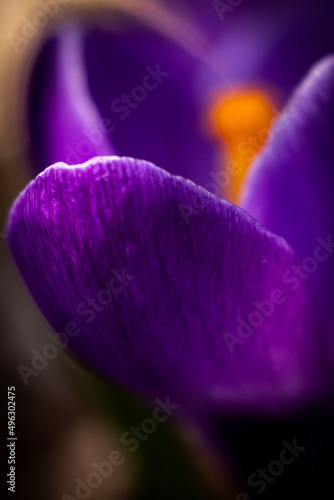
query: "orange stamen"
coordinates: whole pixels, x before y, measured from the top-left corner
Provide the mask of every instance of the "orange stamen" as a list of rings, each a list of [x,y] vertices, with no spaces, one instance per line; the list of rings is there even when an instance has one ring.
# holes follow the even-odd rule
[[[256,90],[243,90],[236,92],[222,93],[214,102],[210,111],[210,123],[212,131],[219,141],[221,148],[221,162],[229,180],[225,189],[224,198],[237,204],[244,178],[250,164],[263,147],[267,139],[277,112],[275,106],[266,93]]]

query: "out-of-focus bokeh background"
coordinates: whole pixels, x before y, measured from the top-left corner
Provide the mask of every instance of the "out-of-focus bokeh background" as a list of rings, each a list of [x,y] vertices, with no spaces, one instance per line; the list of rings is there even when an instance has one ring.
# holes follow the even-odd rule
[[[276,48],[268,59],[268,66],[277,56],[277,67],[266,81],[262,67],[261,86],[271,89],[278,112],[292,88],[302,76],[306,65],[301,60],[307,50],[310,64],[332,49],[324,40],[317,40],[316,35],[322,26],[331,2],[264,2],[251,0],[228,2],[223,20],[219,14],[216,2],[196,1],[76,0],[60,1],[14,0],[0,3],[0,264],[1,364],[1,453],[7,458],[7,387],[15,386],[16,404],[16,494],[9,493],[5,484],[2,498],[15,498],[27,500],[50,500],[77,498],[76,487],[87,483],[87,477],[95,471],[93,463],[106,461],[113,450],[120,450],[126,460],[96,487],[81,487],[81,497],[94,500],[181,499],[234,498],[240,489],[237,477],[227,463],[217,462],[213,450],[208,450],[199,433],[187,422],[172,418],[162,424],[132,453],[120,441],[122,434],[151,416],[151,406],[81,366],[50,337],[51,332],[26,290],[7,250],[5,222],[10,205],[21,190],[36,175],[33,152],[40,146],[28,127],[34,112],[31,87],[36,67],[43,48],[60,27],[77,20],[86,25],[113,29],[121,19],[130,18],[144,26],[153,26],[175,40],[184,29],[187,35],[182,37],[183,47],[195,54],[206,42],[210,48],[211,70],[203,75],[198,86],[204,89],[220,73],[222,84],[230,79],[228,87],[256,72],[256,65],[262,56],[266,68],[264,55],[270,44]],[[238,49],[233,47],[233,33],[243,35],[243,41],[253,59],[254,68],[243,72],[238,66]],[[317,30],[314,34],[314,54],[302,45],[307,42],[297,34],[308,15]],[[283,68],[278,53],[280,28],[288,26],[289,33],[282,42],[286,54],[294,53],[295,66],[290,62]],[[203,132],[203,140],[211,144],[214,140],[209,133],[209,109],[204,109],[194,116]],[[235,63],[217,69],[224,50]],[[53,345],[51,359],[40,358],[47,344]],[[280,79],[281,71],[288,75],[286,87]],[[7,464],[2,470],[2,483],[6,482]],[[225,47],[220,40],[220,34],[232,47]],[[217,156],[222,146],[217,143]],[[329,14],[328,23],[334,22]],[[274,26],[277,31],[273,42]],[[260,81],[252,77],[255,85]]]

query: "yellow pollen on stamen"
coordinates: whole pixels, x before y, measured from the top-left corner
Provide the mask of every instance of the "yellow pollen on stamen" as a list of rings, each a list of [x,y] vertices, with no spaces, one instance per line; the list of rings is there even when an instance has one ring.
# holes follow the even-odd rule
[[[221,166],[226,172],[226,183],[224,198],[237,204],[245,175],[250,164],[265,144],[272,127],[277,109],[267,93],[256,90],[240,90],[236,92],[222,92],[215,100],[210,110],[209,116],[210,124],[213,133],[220,143],[220,158]]]

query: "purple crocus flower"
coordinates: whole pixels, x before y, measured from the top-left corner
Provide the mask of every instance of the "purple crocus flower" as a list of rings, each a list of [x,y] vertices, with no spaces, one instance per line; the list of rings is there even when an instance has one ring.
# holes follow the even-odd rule
[[[13,255],[34,298],[56,332],[64,332],[65,327],[73,334],[69,344],[81,359],[116,381],[147,396],[167,394],[193,410],[200,405],[258,413],[286,412],[312,400],[324,390],[323,362],[321,322],[328,323],[330,315],[319,317],[317,305],[329,292],[322,272],[313,275],[311,291],[307,280],[298,277],[298,254],[313,257],[312,244],[317,248],[318,261],[329,260],[333,251],[324,213],[328,205],[326,197],[312,196],[310,209],[306,186],[318,189],[328,182],[325,172],[330,160],[318,163],[317,182],[312,181],[313,163],[309,163],[309,152],[313,158],[328,150],[330,115],[331,110],[334,60],[330,58],[318,66],[302,86],[289,111],[295,118],[268,146],[254,172],[260,172],[258,181],[266,184],[259,193],[252,188],[249,199],[256,194],[257,210],[270,211],[274,224],[274,206],[295,203],[301,216],[311,210],[307,226],[303,229],[296,210],[280,231],[288,235],[299,232],[300,237],[290,238],[296,252],[280,237],[267,231],[244,211],[180,177],[175,177],[148,162],[122,157],[97,157],[81,165],[70,166],[60,163],[48,168],[33,181],[19,197],[10,215],[9,242]],[[295,153],[276,145],[289,140]],[[310,170],[295,176],[293,169],[302,169],[305,163]],[[324,126],[320,136],[316,119]],[[291,191],[291,180],[300,188]],[[269,180],[275,191],[266,190]],[[246,201],[254,212],[256,204]],[[184,218],[184,206],[189,210]]]
[[[204,159],[209,166],[214,155],[213,145],[206,142],[193,124],[193,99],[183,101],[182,74],[170,74],[182,119],[171,136],[176,142],[170,151],[151,117],[159,101],[161,115],[166,117],[166,132],[175,121],[175,110],[160,97],[145,115],[128,114],[125,124],[129,132],[98,140],[101,120],[110,117],[103,111],[122,95],[121,79],[112,88],[100,86],[101,70],[82,72],[82,56],[89,68],[103,67],[104,58],[96,59],[96,48],[105,48],[109,34],[93,31],[83,44],[82,31],[69,29],[47,45],[41,61],[57,61],[56,71],[36,73],[32,103],[37,106],[31,120],[32,138],[42,138],[42,146],[34,151],[38,171],[57,160],[73,159],[73,165],[55,163],[32,181],[15,203],[9,219],[9,244],[16,262],[29,289],[46,318],[80,360],[120,384],[151,399],[160,398],[186,414],[206,423],[227,415],[271,421],[300,413],[316,402],[328,404],[328,395],[333,383],[331,325],[332,241],[330,179],[334,62],[331,57],[320,64],[303,83],[273,133],[272,139],[249,173],[241,205],[246,212],[175,174],[182,174],[204,184],[208,172],[202,169]],[[153,58],[153,48],[138,47],[137,55],[145,53],[142,77],[161,78],[180,62],[163,65]],[[198,53],[179,56],[190,76],[199,70]],[[164,61],[174,57],[168,38],[162,38]],[[91,152],[80,147],[83,129],[90,136]],[[134,45],[118,34],[124,52],[132,53],[140,35]],[[135,137],[139,129],[142,123],[146,135]],[[112,55],[114,37],[106,49]],[[131,74],[138,76],[138,65]]]

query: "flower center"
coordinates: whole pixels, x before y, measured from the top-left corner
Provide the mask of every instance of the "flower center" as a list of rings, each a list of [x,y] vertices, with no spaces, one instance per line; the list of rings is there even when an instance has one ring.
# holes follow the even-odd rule
[[[237,204],[239,199],[243,182],[249,166],[266,142],[278,112],[273,102],[267,93],[257,90],[241,90],[232,92],[222,92],[215,100],[210,110],[209,117],[211,129],[214,135],[218,139],[220,146],[220,159],[221,167],[225,172],[228,180],[225,184],[224,198]]]

